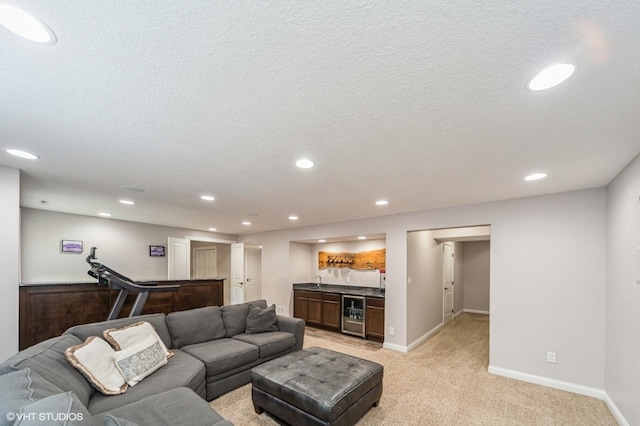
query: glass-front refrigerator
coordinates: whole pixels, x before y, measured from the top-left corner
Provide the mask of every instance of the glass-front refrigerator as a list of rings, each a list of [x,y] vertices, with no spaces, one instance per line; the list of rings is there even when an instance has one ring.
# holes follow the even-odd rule
[[[342,332],[363,337],[365,336],[365,321],[364,298],[363,296],[355,296],[343,295],[343,301],[342,305],[343,309]]]

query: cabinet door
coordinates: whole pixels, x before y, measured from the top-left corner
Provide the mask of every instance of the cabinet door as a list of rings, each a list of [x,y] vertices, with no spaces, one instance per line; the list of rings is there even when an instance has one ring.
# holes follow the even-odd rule
[[[323,300],[323,325],[328,328],[339,330],[340,326],[341,312],[339,295],[334,297],[328,297]]]
[[[365,324],[365,332],[367,337],[373,340],[384,341],[384,299],[380,298],[371,298],[367,297],[366,301]]]
[[[309,324],[313,324],[322,325],[322,300],[316,299],[307,299],[307,321]]]
[[[294,317],[297,318],[307,321],[308,314],[307,303],[307,299],[305,298],[298,297],[294,297]]]

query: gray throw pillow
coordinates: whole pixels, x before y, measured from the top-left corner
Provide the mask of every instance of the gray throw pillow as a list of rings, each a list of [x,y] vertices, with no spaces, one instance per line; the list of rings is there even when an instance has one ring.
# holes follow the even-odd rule
[[[267,304],[265,300],[253,300],[255,301],[246,302],[242,304],[230,305],[225,305],[220,308],[226,331],[226,337],[231,337],[245,332],[246,328],[246,319],[248,315],[249,305],[253,304],[262,308],[266,308]]]
[[[274,303],[270,307],[264,308],[251,304],[249,306],[249,312],[246,321],[246,334],[253,334],[278,330],[277,325],[276,327],[277,318],[275,310],[276,307]]]

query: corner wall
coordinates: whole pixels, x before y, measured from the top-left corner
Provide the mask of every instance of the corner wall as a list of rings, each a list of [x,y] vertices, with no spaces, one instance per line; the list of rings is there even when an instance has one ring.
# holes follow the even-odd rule
[[[637,257],[637,249],[640,245],[640,156],[638,156],[607,186],[607,235],[606,244],[607,250],[606,299],[605,390],[629,424],[636,425],[640,424],[640,407],[638,403],[640,391],[640,285],[635,281],[640,279],[640,261]]]
[[[18,323],[20,268],[20,209],[19,205],[20,197],[20,179],[19,170],[0,166],[0,239],[1,243],[0,248],[0,282],[0,321],[2,325],[0,329],[0,362],[18,352]]]

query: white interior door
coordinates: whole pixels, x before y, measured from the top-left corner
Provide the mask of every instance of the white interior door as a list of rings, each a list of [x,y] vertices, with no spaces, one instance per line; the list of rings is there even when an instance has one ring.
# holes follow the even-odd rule
[[[168,248],[167,252],[168,268],[168,280],[190,280],[190,240],[172,237],[168,237]]]
[[[453,316],[453,305],[454,297],[453,299],[454,285],[454,249],[452,243],[444,243],[443,270],[443,322],[445,324],[452,320]]]
[[[247,301],[257,300],[262,298],[261,283],[261,249],[247,248],[245,251],[245,277],[246,281],[245,288],[245,297]]]
[[[245,299],[245,291],[244,287],[245,281],[245,250],[244,243],[233,243],[231,246],[231,281],[230,285],[231,287],[231,304],[237,304],[244,303]]]
[[[216,247],[203,247],[194,249],[194,271],[195,279],[209,279],[218,277],[217,270],[217,251]]]

